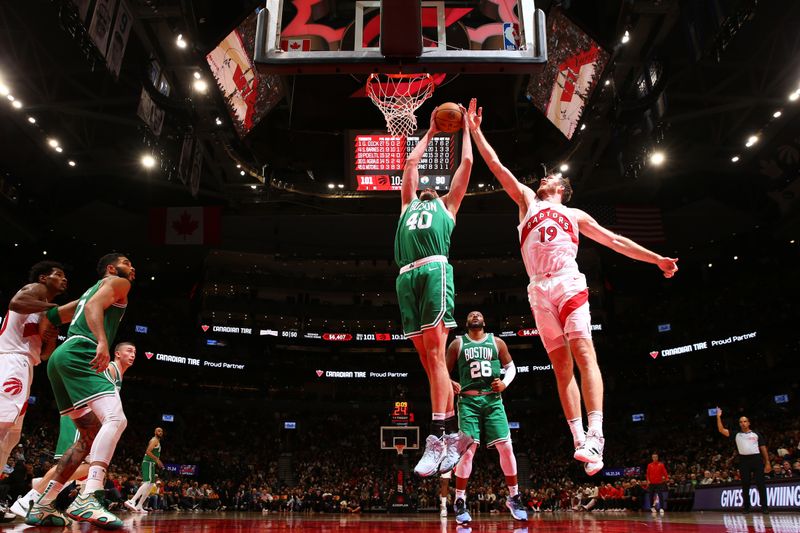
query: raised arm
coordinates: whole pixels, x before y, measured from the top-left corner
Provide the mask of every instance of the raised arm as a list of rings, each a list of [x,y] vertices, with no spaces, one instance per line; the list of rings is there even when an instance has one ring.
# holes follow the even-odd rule
[[[535,198],[535,192],[520,182],[500,161],[496,153],[485,137],[480,127],[482,122],[482,107],[476,110],[470,105],[471,112],[468,112],[468,124],[477,149],[493,174],[501,184],[506,192],[519,207],[521,221],[524,217],[530,204]]]
[[[678,271],[677,258],[670,258],[662,256],[639,245],[630,239],[614,233],[600,225],[595,219],[580,209],[574,209],[577,215],[580,232],[595,241],[617,252],[633,259],[657,265],[662,270],[664,277],[670,278]]]
[[[46,301],[46,287],[41,283],[30,283],[21,288],[10,301],[9,306],[9,310],[22,314],[40,313],[58,305],[54,303],[50,303]]]
[[[473,153],[470,133],[467,120],[468,112],[463,106],[458,105],[462,112],[462,143],[461,162],[453,177],[449,193],[442,197],[442,201],[455,218],[467,189],[473,164]],[[476,104],[476,99],[472,98],[468,107],[474,112]]]
[[[436,126],[434,116],[436,112],[436,107],[431,114],[430,125],[428,130],[409,155],[406,160],[404,167],[401,185],[401,213],[403,213],[411,202],[417,198],[417,191],[419,179],[419,173],[418,166],[427,148],[430,141],[433,137],[439,131]]]
[[[716,411],[716,415],[717,429],[723,436],[728,437],[730,436],[730,432],[724,427],[721,419],[722,413],[721,408],[717,407]]]

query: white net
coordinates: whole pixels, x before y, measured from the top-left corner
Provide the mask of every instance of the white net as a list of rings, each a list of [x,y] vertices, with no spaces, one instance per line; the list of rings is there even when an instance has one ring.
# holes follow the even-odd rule
[[[366,85],[366,93],[384,115],[388,132],[392,135],[403,136],[408,136],[415,132],[417,128],[416,110],[434,93],[435,85],[430,74],[371,74]]]

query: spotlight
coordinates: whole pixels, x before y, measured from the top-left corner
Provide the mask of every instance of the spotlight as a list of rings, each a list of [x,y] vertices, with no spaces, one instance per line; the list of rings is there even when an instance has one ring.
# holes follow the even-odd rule
[[[733,256],[733,260],[738,260],[738,256],[734,255],[736,256]]]
[[[19,100],[16,100],[12,102],[12,106],[16,109],[21,109],[23,105]]]
[[[76,162],[72,160],[70,160],[69,159],[68,164],[70,167],[74,167],[76,166]]]
[[[145,168],[149,169],[153,168],[156,164],[156,160],[153,156],[149,154],[144,154],[141,159],[141,163]]]
[[[13,95],[9,94],[7,94],[7,99],[12,102],[16,99],[15,98]]]
[[[650,163],[654,165],[655,166],[659,166],[664,163],[665,159],[665,157],[664,153],[660,151],[656,151],[651,154],[649,160],[650,158]]]
[[[569,165],[566,163],[564,163],[560,165],[559,170],[563,172],[565,172],[569,170]]]
[[[36,119],[32,116],[29,116],[27,119],[29,123],[34,124],[36,123]]]
[[[47,255],[47,251],[45,249],[42,253],[43,255]]]
[[[47,141],[48,145],[53,148],[55,148],[59,146],[59,142],[55,139],[53,138],[49,138]]]
[[[58,153],[62,153],[63,152],[63,148],[60,146],[56,146],[55,149]]]
[[[628,43],[630,39],[630,35],[628,30],[626,30],[623,35],[621,39],[621,43],[624,44]]]
[[[735,163],[739,161],[740,159],[741,158],[737,155],[736,155],[731,158],[731,160],[734,164]]]
[[[238,164],[237,162],[236,167],[237,169],[241,168],[241,164]]]
[[[0,95],[5,96],[9,95],[10,91],[10,89],[4,84],[0,83]]]
[[[773,116],[772,114],[773,118],[779,118],[782,114],[783,113],[779,110],[775,112],[774,111]]]
[[[794,101],[798,100],[799,97],[800,99],[800,91],[795,91],[789,95],[789,99],[790,101]]]
[[[609,86],[611,82],[610,81],[609,79],[606,79],[604,83],[605,86]]]
[[[196,92],[200,93],[204,93],[207,91],[208,85],[206,81],[201,79],[196,79],[193,84],[193,87]]]
[[[252,190],[256,190],[257,189],[257,185],[250,185],[250,187]]]
[[[344,184],[338,184],[338,188],[341,189],[345,188],[344,187]]]
[[[245,170],[241,170],[240,173],[241,176],[245,176],[246,173]]]
[[[194,78],[197,80],[199,80],[201,77],[201,75],[199,71],[195,71],[193,74]]]
[[[186,42],[183,38],[182,34],[179,34],[176,39],[176,46],[181,49],[185,49],[187,47],[187,43]]]
[[[713,263],[708,263],[708,268],[712,268],[713,267]]]
[[[484,188],[485,186],[485,184],[483,183],[479,183],[478,186],[480,188]]]
[[[222,120],[218,117],[216,117],[215,122],[215,123],[217,126],[221,126],[223,124]]]
[[[760,138],[756,135],[752,135],[747,139],[746,146],[748,148],[752,146],[758,142]]]
[[[329,189],[331,189],[335,188],[335,184],[331,183],[329,183],[328,186]]]
[[[580,127],[581,132],[582,131],[586,129],[586,124],[582,124]]]
[[[155,276],[151,276],[151,281],[155,281]]]

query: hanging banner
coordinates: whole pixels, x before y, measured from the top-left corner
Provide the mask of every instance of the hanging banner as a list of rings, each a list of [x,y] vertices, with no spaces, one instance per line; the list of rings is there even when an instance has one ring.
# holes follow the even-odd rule
[[[109,37],[111,33],[115,2],[112,0],[97,0],[89,29],[89,35],[95,45],[104,57],[107,50]]]
[[[133,22],[132,14],[124,0],[121,0],[117,12],[114,27],[106,56],[107,65],[112,74],[118,79],[122,62],[125,53]]]

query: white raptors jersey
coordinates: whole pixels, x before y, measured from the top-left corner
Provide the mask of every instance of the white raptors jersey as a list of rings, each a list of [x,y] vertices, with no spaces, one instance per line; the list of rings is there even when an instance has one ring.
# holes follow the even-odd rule
[[[566,269],[578,271],[576,260],[579,237],[577,218],[571,209],[561,204],[536,199],[530,205],[523,221],[518,227],[522,256],[529,278]]]
[[[40,355],[42,342],[39,330],[40,313],[22,314],[9,310],[4,319],[0,331],[0,355],[12,353],[28,355],[35,365],[38,365],[41,361]]]

